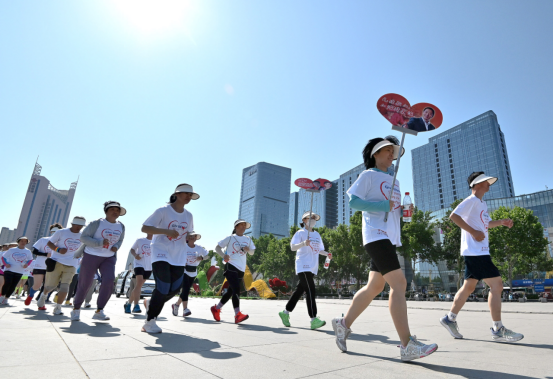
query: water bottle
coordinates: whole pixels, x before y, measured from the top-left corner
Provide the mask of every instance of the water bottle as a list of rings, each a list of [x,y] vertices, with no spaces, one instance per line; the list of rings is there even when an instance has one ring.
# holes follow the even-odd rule
[[[411,222],[412,212],[410,209],[412,202],[408,192],[406,192],[405,195],[403,202],[403,221],[406,223]]]

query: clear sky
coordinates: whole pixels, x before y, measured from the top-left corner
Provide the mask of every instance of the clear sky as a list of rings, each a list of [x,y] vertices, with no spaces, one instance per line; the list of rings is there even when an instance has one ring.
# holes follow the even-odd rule
[[[120,271],[143,222],[158,207],[163,206],[178,183],[189,182],[202,197],[188,205],[203,243],[209,250],[230,232],[238,213],[241,172],[244,167],[263,161],[292,168],[292,177],[336,177],[362,162],[361,150],[369,138],[391,134],[390,125],[376,110],[376,100],[389,91],[404,95],[411,103],[428,102],[438,105],[445,116],[440,132],[489,110],[494,110],[505,135],[516,195],[553,188],[551,169],[552,132],[545,113],[550,114],[553,82],[552,1],[453,2],[431,1],[191,1],[50,1],[0,2],[0,107],[1,147],[0,226],[15,228],[36,157],[53,186],[64,190],[81,175],[70,217],[83,214],[89,221],[103,216],[102,203],[108,200],[119,200],[129,213],[121,219],[128,231],[117,267]],[[403,191],[412,191],[410,154],[405,155],[398,175]],[[427,142],[430,132],[406,139],[407,151]]]

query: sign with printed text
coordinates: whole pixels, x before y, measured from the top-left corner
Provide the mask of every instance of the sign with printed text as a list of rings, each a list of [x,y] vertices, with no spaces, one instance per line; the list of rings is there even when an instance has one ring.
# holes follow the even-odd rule
[[[418,103],[411,106],[407,99],[398,94],[390,93],[380,97],[377,103],[377,108],[380,114],[388,120],[393,126],[398,126],[419,132],[425,132],[437,129],[442,125],[443,119],[443,115],[440,109],[436,106],[430,103]]]
[[[313,180],[306,178],[300,178],[294,181],[295,185],[299,187],[307,190],[311,190],[322,191],[330,189],[332,186],[332,182],[326,179],[320,178]]]

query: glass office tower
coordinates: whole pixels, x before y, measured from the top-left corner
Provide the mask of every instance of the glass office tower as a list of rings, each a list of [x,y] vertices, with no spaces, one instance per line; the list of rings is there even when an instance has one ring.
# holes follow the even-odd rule
[[[498,182],[491,187],[485,199],[514,197],[514,190],[504,136],[498,123],[496,114],[492,111],[488,111],[455,127],[449,129],[430,138],[428,143],[412,150],[412,167],[414,191],[414,201],[418,208],[427,211],[435,211],[441,209],[448,208],[453,201],[460,198],[465,198],[471,194],[467,181],[468,176],[475,171],[484,171],[487,175],[498,177]]]
[[[291,176],[291,169],[263,162],[261,162],[243,169],[239,213],[239,218],[243,219],[251,223],[252,227],[246,231],[246,235],[252,236],[257,238],[262,235],[268,234],[272,234],[279,238],[285,237],[289,235],[288,226]]]

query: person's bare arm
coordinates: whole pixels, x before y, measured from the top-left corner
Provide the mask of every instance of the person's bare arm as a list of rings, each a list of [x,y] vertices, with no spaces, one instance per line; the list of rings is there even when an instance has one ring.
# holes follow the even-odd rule
[[[477,230],[474,229],[465,222],[462,218],[462,217],[454,213],[453,212],[450,216],[450,220],[452,220],[457,226],[471,234],[476,241],[482,241],[486,238],[484,232]]]

